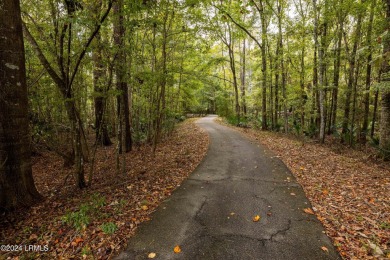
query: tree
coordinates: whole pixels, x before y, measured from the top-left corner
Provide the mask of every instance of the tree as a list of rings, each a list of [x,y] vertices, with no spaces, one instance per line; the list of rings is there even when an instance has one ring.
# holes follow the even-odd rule
[[[356,64],[357,58],[356,56],[359,44],[361,34],[361,30],[363,11],[361,8],[358,8],[357,20],[353,40],[353,47],[351,53],[348,53],[349,61],[348,80],[346,95],[346,99],[345,103],[344,114],[342,125],[342,131],[341,142],[346,142],[347,136],[350,143],[353,136],[353,129],[349,128],[350,122],[350,110],[352,93],[356,81],[355,74]],[[349,52],[349,47],[346,41],[346,46],[347,52]]]
[[[128,85],[126,79],[126,62],[125,39],[125,29],[124,24],[123,5],[123,0],[118,0],[114,5],[114,13],[115,17],[114,26],[114,43],[116,47],[117,54],[115,66],[116,80],[116,88],[120,93],[117,99],[117,107],[119,122],[119,147],[120,151],[129,152],[132,147],[132,142],[130,128],[129,102]]]
[[[107,127],[106,116],[105,117],[107,98],[107,92],[108,88],[105,85],[105,68],[103,60],[103,44],[100,31],[95,36],[95,47],[92,54],[93,66],[94,66],[93,75],[93,82],[95,94],[94,102],[95,114],[95,127],[96,139],[97,143],[107,146],[112,144],[109,135]],[[99,14],[101,7],[103,1],[99,0],[96,5],[96,13]],[[98,21],[99,17],[97,17],[95,21]]]
[[[73,153],[69,156],[74,162],[76,167],[74,173],[76,182],[79,188],[85,188],[86,184],[84,174],[84,158],[88,157],[87,147],[83,124],[74,94],[73,86],[82,61],[86,55],[87,51],[100,29],[102,24],[105,20],[110,12],[114,0],[110,0],[105,11],[97,23],[96,23],[78,55],[72,55],[72,44],[73,40],[72,33],[72,22],[75,15],[82,7],[80,3],[73,1],[65,1],[66,10],[65,19],[61,29],[57,20],[53,19],[53,25],[55,29],[54,40],[55,50],[50,53],[53,59],[57,61],[57,64],[51,63],[26,24],[23,24],[23,29],[26,38],[33,48],[41,63],[56,85],[64,100],[71,131],[73,148]],[[36,23],[30,15],[29,18],[35,26]],[[43,30],[38,26],[39,34]],[[55,65],[59,69],[55,70]],[[51,12],[56,14],[55,10]],[[52,9],[55,9],[53,5]]]
[[[30,139],[28,113],[28,106],[25,63],[25,58],[21,16],[19,0],[1,0],[0,3],[0,101],[0,205],[1,209],[14,208],[20,206],[29,206],[42,199],[36,188],[33,180],[30,156]]]
[[[390,50],[390,0],[385,0],[386,8],[386,28],[387,32],[383,40],[383,52],[384,62],[383,60],[381,79],[382,83],[385,83],[382,91],[381,98],[381,110],[380,133],[380,147],[384,155],[387,157],[390,155],[390,89],[389,85],[390,79],[390,57],[389,59]]]

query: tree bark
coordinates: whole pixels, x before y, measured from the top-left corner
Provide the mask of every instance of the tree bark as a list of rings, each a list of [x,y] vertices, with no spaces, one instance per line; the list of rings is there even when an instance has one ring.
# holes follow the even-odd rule
[[[279,56],[281,74],[282,78],[282,92],[283,100],[284,120],[284,133],[288,133],[289,129],[288,120],[287,101],[286,84],[286,73],[284,59],[284,52],[282,26],[282,7],[279,1],[278,1],[277,5],[278,13],[277,12],[278,20],[278,47],[280,58]]]
[[[377,90],[375,91],[374,102],[373,117],[371,125],[371,129],[370,136],[372,138],[374,137],[375,129],[375,125],[377,118],[378,103],[379,95],[379,90]]]
[[[349,134],[349,139],[353,138],[352,129],[349,129],[350,119],[350,114],[351,100],[354,82],[354,77],[356,61],[356,55],[359,42],[361,33],[362,12],[360,11],[357,18],[357,22],[355,32],[353,47],[352,52],[349,56],[349,73],[348,78],[349,76],[348,83],[346,93],[346,98],[344,111],[344,115],[342,124],[342,128],[341,143],[345,143],[347,134]]]
[[[117,105],[120,131],[119,138],[120,138],[119,143],[120,143],[119,152],[129,152],[132,147],[132,141],[130,129],[129,102],[128,88],[126,80],[126,63],[125,40],[125,32],[123,10],[123,0],[119,0],[114,3],[113,7],[115,16],[114,25],[114,43],[117,49],[117,58],[115,66],[116,80],[116,88],[121,92],[117,99]]]
[[[318,19],[317,8],[317,4],[316,0],[313,0],[314,14],[314,30],[313,34],[314,38],[314,53],[313,64],[314,62],[313,69],[313,94],[312,98],[313,102],[312,109],[313,119],[312,117],[313,123],[315,122],[317,130],[318,128],[318,116],[319,112],[318,91],[318,56],[317,58],[318,52],[318,45],[319,47],[318,38]],[[317,106],[317,110],[316,112],[316,108]]]
[[[42,198],[35,186],[33,176],[32,176],[29,126],[27,88],[26,81],[25,58],[22,25],[19,0],[2,0],[0,3],[0,75],[0,210],[15,208],[21,206],[30,206],[38,201]]]
[[[390,86],[390,67],[389,63],[390,43],[390,37],[389,33],[390,27],[390,0],[385,0],[386,6],[386,19],[387,27],[386,29],[388,32],[383,40],[383,52],[384,60],[382,66],[381,82],[384,87],[382,90],[381,99],[381,109],[380,132],[380,147],[385,158],[390,159]]]
[[[327,33],[328,5],[325,1],[325,8],[323,16],[323,21],[321,26],[322,30],[321,37],[321,42],[319,48],[319,96],[320,118],[320,131],[319,138],[321,143],[324,143],[325,139],[325,128],[326,118],[325,103],[326,71],[326,63],[325,65],[326,49]],[[314,0],[315,5],[314,8],[317,8],[316,4]]]
[[[242,111],[245,116],[246,116],[247,112],[246,99],[246,80],[245,82],[246,76],[245,78],[246,70],[246,42],[244,38],[243,42],[241,58],[241,63],[242,65],[240,73],[241,85],[241,93],[242,107]]]
[[[239,97],[238,88],[237,75],[235,65],[235,59],[233,47],[231,31],[229,31],[229,43],[227,44],[229,55],[229,60],[230,68],[232,72],[233,81],[233,85],[235,96],[235,111],[237,119],[237,124],[241,123],[240,122],[240,114]]]
[[[341,14],[339,14],[339,25],[337,42],[337,46],[335,52],[334,70],[333,79],[332,103],[331,110],[331,119],[330,121],[328,134],[333,131],[333,132],[336,131],[336,122],[338,103],[338,98],[339,82],[340,76],[341,54],[341,49],[343,33],[344,22],[342,18],[341,19]]]
[[[104,85],[104,74],[105,69],[103,64],[102,55],[102,46],[100,32],[96,36],[96,45],[95,49],[92,54],[93,64],[94,62],[93,78],[94,90],[96,95],[94,99],[95,113],[95,129],[96,139],[97,143],[107,146],[112,144],[108,132],[106,120],[105,116],[106,106],[106,88]]]
[[[266,53],[267,31],[266,21],[265,17],[264,6],[263,0],[260,0],[259,5],[259,11],[261,22],[261,35],[262,41],[261,45],[262,65],[262,119],[262,130],[267,130],[267,76],[267,68]]]
[[[373,25],[374,13],[374,9],[376,4],[375,0],[371,3],[369,22],[367,32],[367,42],[369,54],[368,53],[367,62],[365,88],[366,94],[365,92],[364,99],[364,110],[363,123],[360,136],[360,143],[365,144],[367,139],[368,129],[369,108],[370,100],[370,90],[371,78],[372,64],[371,66],[372,58],[372,33]]]

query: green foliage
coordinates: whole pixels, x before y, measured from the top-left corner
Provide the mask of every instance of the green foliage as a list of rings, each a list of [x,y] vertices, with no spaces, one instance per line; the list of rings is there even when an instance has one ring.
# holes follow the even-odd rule
[[[390,222],[383,222],[380,224],[380,228],[384,230],[390,230]]]
[[[90,247],[86,246],[84,246],[81,251],[81,255],[83,255],[88,256],[92,254],[91,249]]]
[[[227,117],[226,116],[225,120],[227,123],[235,126],[243,127],[245,128],[249,126],[247,118],[243,117],[238,118],[236,115],[231,115]]]
[[[72,226],[77,230],[81,230],[86,228],[90,222],[90,219],[89,214],[91,210],[91,206],[87,204],[82,204],[79,210],[75,212],[70,212],[68,213],[64,216],[62,218],[63,223],[65,223]]]
[[[308,128],[304,132],[305,135],[312,138],[316,136],[318,134],[318,130],[316,124],[314,123],[310,123]]]
[[[92,195],[91,200],[89,203],[81,204],[78,211],[73,212],[69,212],[62,217],[62,222],[69,225],[74,227],[76,230],[80,230],[84,229],[89,225],[90,221],[93,217],[98,217],[101,206],[102,208],[105,204],[105,197],[97,193],[96,193]]]
[[[106,234],[111,234],[115,233],[115,232],[118,228],[116,224],[112,222],[107,222],[109,223],[105,223],[100,226],[101,230]]]

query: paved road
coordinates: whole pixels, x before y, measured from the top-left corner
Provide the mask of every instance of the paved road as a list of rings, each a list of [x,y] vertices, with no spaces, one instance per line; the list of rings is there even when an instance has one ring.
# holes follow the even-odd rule
[[[129,242],[127,250],[119,255],[117,259],[146,259],[150,251],[157,254],[156,259],[269,259],[308,259],[312,260],[325,259],[340,259],[331,242],[323,232],[323,228],[315,216],[304,213],[303,209],[311,206],[301,187],[296,181],[285,165],[268,150],[245,138],[237,132],[213,122],[214,117],[210,116],[198,120],[197,124],[210,134],[210,145],[206,156],[198,167],[166,201],[161,204],[150,222],[141,225],[136,234]],[[182,252],[176,255],[172,250],[176,245],[180,245]],[[259,222],[253,222],[252,217],[258,214],[261,218]],[[322,251],[321,246],[327,247],[329,252]]]

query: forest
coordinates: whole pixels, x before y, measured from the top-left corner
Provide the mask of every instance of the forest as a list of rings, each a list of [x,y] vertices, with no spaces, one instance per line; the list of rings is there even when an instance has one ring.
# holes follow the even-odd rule
[[[338,146],[343,151],[362,151],[379,163],[390,160],[390,57],[390,0],[137,0],[19,0],[0,0],[0,212],[4,212],[4,226],[12,222],[12,211],[23,212],[29,207],[58,196],[93,197],[91,205],[105,204],[96,194],[106,181],[125,182],[124,190],[131,186],[125,176],[131,170],[148,175],[146,160],[164,156],[156,165],[162,171],[179,164],[189,173],[197,166],[207,149],[207,138],[188,118],[216,114],[227,123],[244,131],[248,129],[297,138],[316,145]],[[164,199],[181,182],[173,174],[167,182],[170,190],[161,189]],[[182,153],[179,159],[167,159],[169,154]],[[389,222],[383,222],[386,227],[384,237],[389,237]],[[51,171],[39,178],[36,171]],[[385,174],[382,181],[386,185],[389,176]],[[30,240],[33,231],[24,233]],[[102,171],[112,172],[104,178]],[[49,180],[56,184],[43,185]],[[80,237],[76,245],[84,243]],[[378,244],[389,245],[379,239]]]

